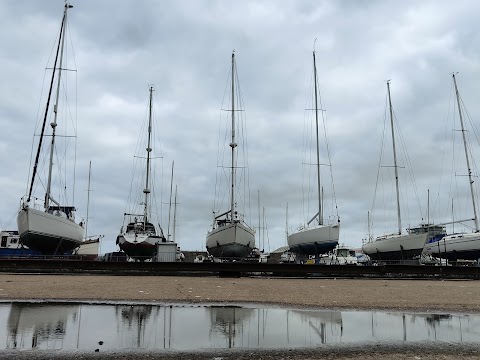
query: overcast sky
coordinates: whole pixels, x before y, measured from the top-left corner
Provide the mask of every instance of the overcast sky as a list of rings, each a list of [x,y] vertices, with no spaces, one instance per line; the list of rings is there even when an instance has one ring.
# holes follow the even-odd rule
[[[452,146],[453,134],[457,141],[459,124],[452,122],[452,72],[458,72],[459,89],[474,123],[480,121],[479,82],[480,6],[477,1],[207,1],[81,1],[71,1],[74,6],[69,13],[70,40],[73,46],[75,61],[77,98],[69,104],[76,107],[78,130],[75,203],[78,219],[86,215],[88,164],[92,160],[92,177],[89,233],[105,235],[101,252],[115,251],[115,239],[121,226],[131,183],[132,160],[148,105],[148,84],[154,84],[155,117],[162,159],[157,161],[156,182],[161,185],[161,202],[168,202],[171,164],[175,160],[174,184],[178,186],[177,241],[184,250],[202,250],[211,221],[215,182],[218,134],[223,94],[229,76],[231,51],[235,49],[247,123],[252,207],[246,215],[254,227],[258,225],[257,190],[266,213],[268,236],[264,246],[267,251],[285,245],[286,203],[289,208],[289,232],[315,214],[304,212],[302,163],[306,163],[302,149],[305,132],[305,106],[311,87],[313,45],[315,38],[319,81],[326,117],[336,199],[341,223],[340,242],[359,248],[367,230],[367,213],[372,208],[384,130],[387,80],[391,79],[392,100],[399,131],[397,142],[408,150],[408,158],[399,159],[402,206],[402,229],[427,220],[427,191],[430,189],[430,220],[438,223],[452,220],[451,203],[454,198],[454,218],[471,217],[472,207],[465,197],[468,186],[462,148]],[[6,0],[0,2],[0,79],[0,229],[16,229],[16,215],[29,180],[32,141],[48,84],[48,68],[63,12],[63,0],[29,1]],[[374,236],[396,231],[390,132],[386,132],[380,180],[375,204],[383,206],[372,214]],[[167,227],[168,206],[162,205],[162,226]],[[472,155],[479,155],[478,141],[471,144]],[[321,163],[328,162],[324,151]],[[456,158],[448,158],[454,149]],[[412,173],[416,185],[410,185]],[[452,170],[452,163],[461,167]]]

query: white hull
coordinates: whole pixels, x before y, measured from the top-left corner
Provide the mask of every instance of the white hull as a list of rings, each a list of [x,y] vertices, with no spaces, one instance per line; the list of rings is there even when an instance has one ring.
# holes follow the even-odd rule
[[[428,235],[428,233],[421,233],[423,234],[389,235],[380,237],[375,240],[365,244],[362,247],[362,251],[374,260],[401,260],[411,258],[418,255],[421,255],[423,249]]]
[[[480,259],[480,233],[467,233],[465,234],[455,234],[446,236],[435,242],[425,244],[424,253],[434,256],[454,260],[460,259],[469,260],[476,260]]]
[[[320,225],[304,228],[288,236],[288,244],[292,252],[308,255],[314,255],[326,253],[333,250],[338,244],[340,226],[338,224],[334,225]]]
[[[17,219],[20,241],[31,249],[41,251],[46,254],[62,253],[65,251],[71,251],[81,245],[84,235],[84,231],[83,227],[73,221],[66,218],[27,207],[20,210],[18,214]]]
[[[87,240],[83,241],[80,247],[77,252],[78,255],[99,255],[99,251],[100,241],[99,239],[89,239],[91,240]]]
[[[207,233],[206,246],[208,252],[215,257],[233,257],[242,258],[247,256],[255,246],[255,231],[239,221],[234,223],[227,223],[218,227]]]

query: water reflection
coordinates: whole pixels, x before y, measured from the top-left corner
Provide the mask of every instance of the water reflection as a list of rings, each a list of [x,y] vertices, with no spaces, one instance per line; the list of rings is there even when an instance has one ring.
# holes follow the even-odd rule
[[[69,319],[76,320],[79,308],[79,305],[58,304],[43,304],[35,306],[30,306],[20,303],[15,303],[10,305],[10,310],[7,322],[7,348],[23,348],[27,347],[36,348],[44,342],[50,342],[49,348],[54,349],[62,349],[63,346],[62,341],[66,333],[66,329]]]
[[[235,340],[239,335],[243,341],[244,323],[253,316],[255,310],[250,308],[246,308],[234,306],[229,307],[217,306],[213,306],[208,308],[207,308],[210,314],[210,321],[211,325],[210,334],[214,337],[222,337],[227,340],[227,344],[225,347],[231,348],[235,347]]]
[[[295,310],[293,312],[299,315],[302,322],[307,323],[310,328],[317,334],[319,339],[322,344],[329,342],[340,342],[343,334],[342,312],[338,311],[327,311],[317,312]]]
[[[110,305],[13,303],[0,305],[0,327],[0,349],[35,349],[92,350],[98,348],[105,350],[132,349],[146,349],[193,350],[213,348],[288,348],[321,346],[325,344],[363,344],[383,342],[415,342],[428,340],[455,343],[469,342],[480,343],[480,316],[418,313],[302,310],[297,309],[207,306],[188,306]]]

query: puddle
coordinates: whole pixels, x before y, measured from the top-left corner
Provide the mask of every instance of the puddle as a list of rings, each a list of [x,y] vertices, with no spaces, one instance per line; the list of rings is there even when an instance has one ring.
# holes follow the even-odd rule
[[[166,306],[146,305],[103,305],[60,303],[18,303],[0,303],[0,349],[87,350],[118,350],[137,349],[186,351],[206,349],[246,348],[267,349],[317,347],[323,344],[364,345],[371,343],[416,343],[426,341],[433,341],[449,343],[480,343],[480,315],[352,311],[303,310],[279,308],[263,308],[228,306],[195,306],[173,305]]]

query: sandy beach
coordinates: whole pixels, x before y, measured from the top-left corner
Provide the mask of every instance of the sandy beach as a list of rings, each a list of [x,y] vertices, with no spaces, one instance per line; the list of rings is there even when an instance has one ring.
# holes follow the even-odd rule
[[[150,303],[228,303],[232,304],[253,303],[278,306],[307,307],[325,309],[389,310],[460,313],[480,313],[480,287],[478,281],[460,280],[391,280],[369,279],[336,279],[254,278],[185,277],[177,276],[131,276],[0,274],[0,300],[5,302],[15,300],[36,300],[120,301]],[[450,347],[445,344],[434,348],[422,346],[403,348],[378,347],[374,349],[359,348],[337,351],[333,348],[329,349],[265,352],[260,351],[200,353],[195,355],[196,359],[337,359],[372,358],[397,359],[455,359],[460,356],[465,359],[475,359],[480,357],[479,349],[475,346]],[[71,354],[71,358],[126,358],[191,359],[193,354],[160,354],[156,353],[130,354],[126,353],[102,354]],[[3,352],[2,356],[12,358],[42,358],[48,354],[28,351],[24,352]],[[65,357],[65,354],[50,354],[47,358]]]

